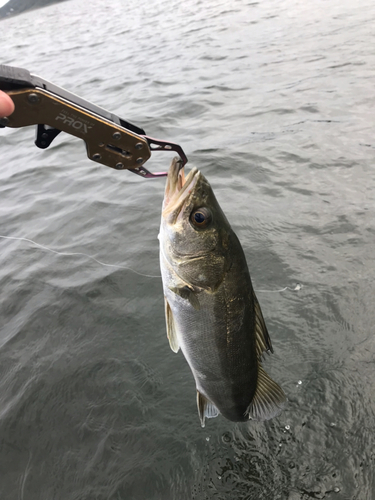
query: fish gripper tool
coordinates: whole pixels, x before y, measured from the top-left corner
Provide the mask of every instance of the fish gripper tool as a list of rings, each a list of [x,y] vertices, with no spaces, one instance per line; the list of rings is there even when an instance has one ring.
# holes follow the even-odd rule
[[[15,111],[8,117],[0,118],[0,127],[9,127],[16,128],[36,125],[36,134],[35,145],[42,149],[48,148],[58,134],[62,131],[84,140],[86,144],[87,154],[90,159],[96,162],[118,170],[127,170],[146,178],[152,178],[166,176],[167,172],[150,172],[144,166],[153,151],[174,151],[180,156],[181,169],[188,161],[184,152],[178,144],[149,137],[143,129],[88,101],[31,73],[25,69],[0,64],[0,89],[8,94],[15,103]]]

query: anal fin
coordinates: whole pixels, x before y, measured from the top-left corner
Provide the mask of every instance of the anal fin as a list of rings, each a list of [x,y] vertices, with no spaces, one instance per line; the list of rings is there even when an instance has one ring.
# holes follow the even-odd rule
[[[177,353],[179,350],[179,342],[178,342],[176,329],[174,321],[173,314],[167,299],[164,296],[165,300],[165,312],[166,322],[167,334],[170,346],[173,352]]]
[[[280,386],[270,378],[261,365],[259,363],[258,372],[258,378],[256,391],[252,401],[249,406],[246,413],[250,419],[261,421],[271,419],[281,413],[282,410],[286,402],[286,397]]]
[[[216,406],[212,403],[204,396],[197,390],[197,402],[198,412],[201,423],[202,428],[206,427],[205,426],[205,418],[213,418],[217,417],[220,413]]]

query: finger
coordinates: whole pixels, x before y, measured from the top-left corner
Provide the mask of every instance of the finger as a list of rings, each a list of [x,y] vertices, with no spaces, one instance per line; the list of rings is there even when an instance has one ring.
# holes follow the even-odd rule
[[[1,91],[0,92],[0,117],[3,117],[8,116],[13,113],[14,109],[14,104],[11,98],[5,93]]]

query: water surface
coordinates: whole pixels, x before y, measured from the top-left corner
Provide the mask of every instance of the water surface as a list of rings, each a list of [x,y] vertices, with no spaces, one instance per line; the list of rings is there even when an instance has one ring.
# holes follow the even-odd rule
[[[0,239],[0,497],[8,500],[177,499],[306,500],[310,499],[371,500],[375,485],[375,427],[374,254],[375,217],[374,194],[374,33],[375,9],[373,2],[272,0],[262,2],[185,0],[127,3],[74,0],[2,21],[0,33],[1,63],[25,68],[143,127],[152,136],[181,143],[192,164],[203,170],[241,241],[275,349],[265,366],[269,374],[282,385],[290,401],[284,413],[269,423],[232,424],[219,416],[201,429],[196,409],[194,381],[184,358],[171,352],[166,336],[161,281],[122,268],[104,266],[82,255],[60,256],[25,241]],[[1,130],[0,235],[27,238],[60,252],[88,254],[107,264],[117,264],[148,275],[159,275],[157,236],[165,180],[146,181],[130,173],[114,171],[87,160],[83,142],[62,133],[45,152],[33,146],[34,129]],[[168,168],[171,158],[166,153],[154,153],[147,166],[155,171]]]

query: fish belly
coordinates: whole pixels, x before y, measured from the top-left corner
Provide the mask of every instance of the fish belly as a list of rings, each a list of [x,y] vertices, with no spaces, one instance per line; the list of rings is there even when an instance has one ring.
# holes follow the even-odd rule
[[[251,285],[243,276],[236,280],[228,276],[214,293],[203,291],[197,294],[200,306],[198,311],[186,300],[174,294],[168,288],[165,292],[174,317],[179,345],[190,367],[195,379],[197,390],[216,406],[219,411],[229,420],[242,421],[247,419],[245,414],[256,390],[258,366],[255,344],[254,321],[254,306],[251,301],[252,293]],[[235,282],[236,286],[231,285]]]

